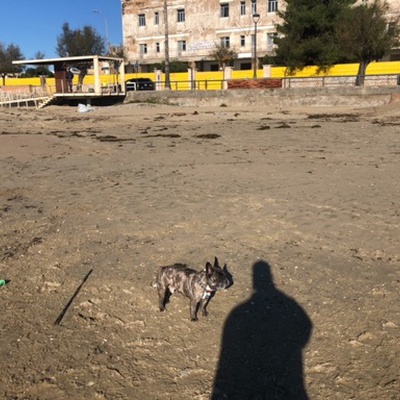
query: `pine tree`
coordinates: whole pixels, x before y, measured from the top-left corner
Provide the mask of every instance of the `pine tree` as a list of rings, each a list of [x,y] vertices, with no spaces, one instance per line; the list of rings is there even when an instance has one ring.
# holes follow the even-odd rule
[[[337,26],[341,19],[343,14],[349,10],[350,6],[354,4],[356,0],[287,0],[287,9],[278,13],[283,20],[283,23],[277,26],[278,34],[276,41],[277,47],[275,62],[287,66],[289,74],[302,69],[308,65],[317,65],[320,70],[325,70],[341,59],[341,55],[336,38],[336,34]]]
[[[7,46],[0,42],[0,75],[2,78],[2,85],[5,86],[5,79],[8,73],[18,73],[22,72],[23,68],[22,66],[13,64],[12,61],[17,60],[22,60],[24,57],[18,45],[11,44]]]
[[[337,29],[337,42],[339,43],[341,51],[346,54],[354,61],[359,62],[359,67],[356,84],[363,86],[367,66],[373,61],[378,60],[389,53],[392,48],[399,46],[400,31],[398,18],[389,20],[388,17],[390,9],[388,5],[385,1],[375,0],[373,3],[361,4],[354,7],[348,11],[340,22]]]

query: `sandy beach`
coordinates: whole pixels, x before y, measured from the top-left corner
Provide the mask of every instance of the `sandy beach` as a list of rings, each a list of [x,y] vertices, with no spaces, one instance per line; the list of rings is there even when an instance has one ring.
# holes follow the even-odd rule
[[[42,109],[0,109],[0,278],[11,281],[0,289],[1,314],[0,335],[0,398],[9,400],[36,399],[155,399],[160,400],[279,399],[396,400],[400,396],[399,241],[400,211],[400,103],[368,108],[303,107],[283,109],[215,107],[184,107],[148,104],[123,104],[79,114],[76,107],[50,107]],[[209,316],[190,322],[188,299],[174,294],[164,314],[158,310],[157,292],[151,285],[158,267],[182,261],[198,271],[217,256],[235,279],[232,287],[215,295],[208,306]],[[90,269],[94,269],[58,325],[55,321]]]

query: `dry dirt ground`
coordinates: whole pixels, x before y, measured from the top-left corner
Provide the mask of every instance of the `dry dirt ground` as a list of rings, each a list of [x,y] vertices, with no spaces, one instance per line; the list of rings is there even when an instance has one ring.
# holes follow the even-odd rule
[[[303,399],[400,399],[399,291],[400,159],[400,104],[368,109],[311,108],[282,110],[180,107],[163,105],[124,104],[80,114],[75,107],[51,107],[43,109],[0,109],[0,278],[11,281],[0,289],[0,399],[157,399],[162,400]],[[190,323],[187,298],[174,294],[164,314],[158,311],[156,290],[150,286],[158,266],[182,261],[199,270],[216,256],[227,265],[235,284],[211,299],[208,317]],[[59,324],[54,323],[90,270],[94,269]]]

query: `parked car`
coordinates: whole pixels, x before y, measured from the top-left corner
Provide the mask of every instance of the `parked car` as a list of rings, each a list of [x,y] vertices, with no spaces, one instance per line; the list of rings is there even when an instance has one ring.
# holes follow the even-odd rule
[[[155,85],[153,81],[151,79],[147,78],[133,78],[126,81],[126,91],[136,91],[151,90],[155,90]]]

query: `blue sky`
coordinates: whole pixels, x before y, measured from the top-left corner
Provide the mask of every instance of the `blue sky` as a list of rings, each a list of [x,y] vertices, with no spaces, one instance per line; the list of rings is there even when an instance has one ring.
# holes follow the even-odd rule
[[[57,43],[57,38],[62,32],[62,26],[64,22],[68,22],[72,30],[81,28],[86,25],[90,25],[102,36],[106,39],[106,21],[108,26],[110,44],[122,45],[122,31],[121,0],[115,0],[0,0],[0,42],[7,46],[12,43],[18,46],[26,59],[32,59],[38,51],[44,53],[46,58],[58,57],[55,50]],[[92,11],[97,10],[102,14],[97,14]]]

